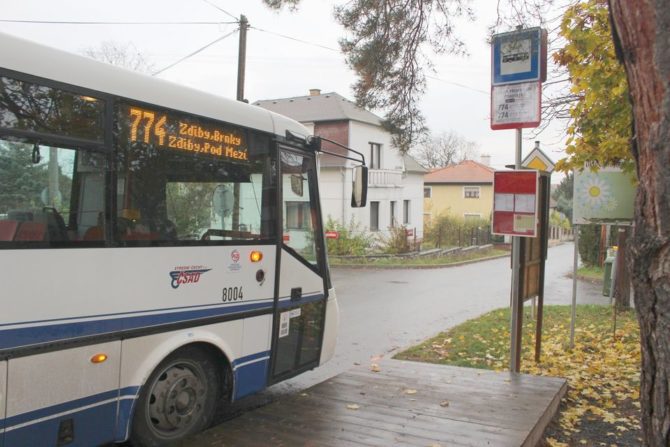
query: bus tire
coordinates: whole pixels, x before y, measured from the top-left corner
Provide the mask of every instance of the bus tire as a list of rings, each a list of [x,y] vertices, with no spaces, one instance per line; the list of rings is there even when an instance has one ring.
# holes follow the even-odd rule
[[[165,445],[201,431],[210,425],[214,416],[218,398],[221,392],[222,375],[214,359],[203,350],[196,347],[186,347],[171,354],[160,363],[143,386],[134,412],[130,438],[134,446],[150,447]]]

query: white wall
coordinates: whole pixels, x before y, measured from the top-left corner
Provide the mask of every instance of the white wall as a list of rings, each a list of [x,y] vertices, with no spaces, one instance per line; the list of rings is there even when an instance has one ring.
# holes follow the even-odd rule
[[[397,150],[392,147],[390,133],[378,126],[354,121],[350,121],[349,136],[350,147],[365,154],[366,162],[369,166],[370,158],[369,142],[382,144],[381,169],[398,170],[403,170],[403,164],[402,158]]]
[[[406,173],[403,180],[404,186],[403,192],[404,200],[410,200],[410,221],[407,227],[411,229],[416,229],[417,239],[423,239],[423,220],[424,216],[423,211],[423,205],[424,201],[423,196],[423,173]]]
[[[368,205],[364,208],[354,208],[350,206],[352,171],[350,167],[344,168],[321,168],[319,182],[323,222],[327,222],[329,216],[347,226],[353,217],[362,230],[369,231],[370,225],[370,201],[379,201],[379,229],[376,233],[382,236],[388,235],[390,224],[390,201],[396,201],[395,217],[397,225],[403,225],[403,212],[404,200],[410,200],[410,222],[406,227],[416,229],[418,239],[423,238],[423,173],[403,173],[401,186],[374,187],[368,188]],[[403,159],[399,152],[391,146],[391,135],[380,127],[350,121],[350,147],[365,154],[367,163],[369,164],[369,142],[382,144],[381,169],[404,171]]]

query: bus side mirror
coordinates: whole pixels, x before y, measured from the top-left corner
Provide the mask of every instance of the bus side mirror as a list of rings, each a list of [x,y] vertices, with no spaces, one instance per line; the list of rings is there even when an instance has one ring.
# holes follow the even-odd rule
[[[352,190],[351,207],[366,207],[368,183],[368,167],[364,165],[360,165],[353,168]]]

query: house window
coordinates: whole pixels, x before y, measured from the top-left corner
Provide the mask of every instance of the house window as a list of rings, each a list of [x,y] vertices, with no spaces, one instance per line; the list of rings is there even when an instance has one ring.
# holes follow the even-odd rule
[[[310,206],[309,202],[299,201],[286,201],[286,223],[287,229],[302,230],[310,229]]]
[[[481,218],[481,214],[475,213],[464,213],[464,220],[467,221],[473,221],[480,220]]]
[[[370,201],[370,231],[379,231],[379,202],[375,201]]]
[[[431,198],[432,196],[432,188],[430,187],[424,187],[424,198]]]
[[[390,204],[390,225],[391,227],[395,227],[396,221],[396,201],[391,201]]]
[[[463,189],[463,197],[466,198],[473,198],[478,199],[480,196],[480,187],[478,186],[464,186]]]
[[[381,169],[381,144],[369,142],[370,150],[370,169]]]
[[[410,200],[404,200],[403,203],[403,224],[409,224],[410,222]]]

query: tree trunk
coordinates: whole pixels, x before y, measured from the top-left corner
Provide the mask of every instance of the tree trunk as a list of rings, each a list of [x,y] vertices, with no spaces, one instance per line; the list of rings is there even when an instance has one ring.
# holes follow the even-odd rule
[[[642,426],[645,445],[664,447],[670,446],[670,45],[670,10],[666,0],[609,0],[615,42],[618,54],[625,65],[633,108],[633,133],[632,148],[636,163],[639,182],[635,210],[635,225],[630,243],[631,255],[629,262],[641,335],[642,359],[641,390]]]

